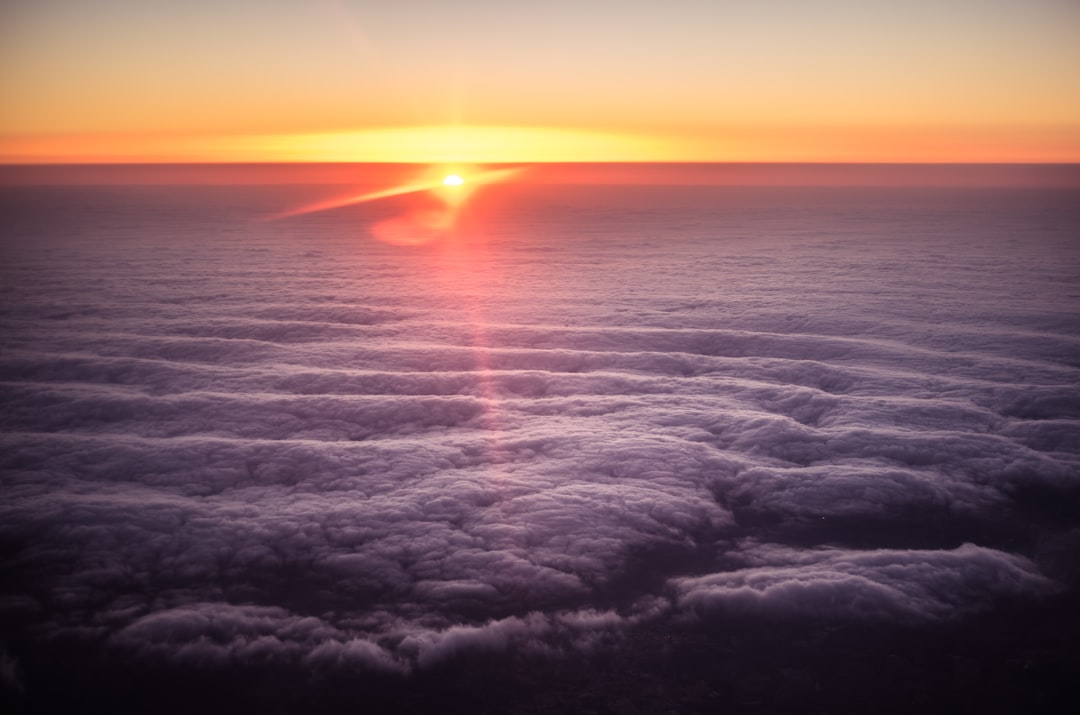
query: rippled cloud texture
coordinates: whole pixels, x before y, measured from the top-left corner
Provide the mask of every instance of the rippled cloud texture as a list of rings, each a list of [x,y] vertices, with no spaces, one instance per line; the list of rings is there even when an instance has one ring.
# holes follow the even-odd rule
[[[1002,189],[550,188],[491,190],[484,219],[435,244],[400,248],[374,242],[368,228],[400,208],[373,204],[270,223],[253,220],[290,203],[285,189],[54,188],[7,189],[0,376],[3,486],[0,521],[6,579],[0,610],[9,640],[2,666],[7,687],[26,692],[48,681],[32,669],[70,646],[165,668],[281,667],[299,681],[337,672],[411,678],[461,658],[488,655],[560,659],[612,651],[649,629],[697,632],[750,621],[927,627],[1055,597],[1075,586],[1080,537],[1074,510],[1080,491],[1080,223],[1071,192]]]

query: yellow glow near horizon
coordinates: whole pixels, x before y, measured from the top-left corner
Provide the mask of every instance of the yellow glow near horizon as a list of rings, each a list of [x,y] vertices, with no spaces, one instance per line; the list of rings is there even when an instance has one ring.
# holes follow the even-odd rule
[[[803,126],[778,124],[770,125],[731,125],[676,133],[616,132],[536,127],[490,126],[429,126],[384,128],[344,132],[244,135],[99,134],[93,135],[0,135],[0,163],[129,163],[254,162],[397,163],[454,166],[474,164],[588,162],[977,162],[1080,162],[1080,133],[1063,126],[1021,130],[1009,127],[960,126],[932,129],[908,126]]]
[[[459,186],[463,184],[464,180],[459,176],[455,174],[447,175],[443,180],[443,184],[447,186]]]
[[[354,132],[277,135],[251,139],[246,142],[250,150],[271,161],[331,161],[426,163],[472,163],[580,161],[585,157],[592,161],[619,161],[633,156],[655,161],[671,152],[671,142],[636,134],[535,127],[485,126],[428,126],[375,129]]]
[[[602,161],[658,161],[679,159],[679,142],[640,134],[537,127],[481,126],[427,126],[384,128],[345,132],[226,136],[108,135],[31,136],[0,137],[0,163],[38,162],[49,163],[108,162],[332,162],[414,163],[425,164]]]
[[[208,161],[213,162],[355,162],[427,164],[600,161],[668,161],[679,151],[677,141],[623,132],[608,132],[536,127],[482,126],[430,126],[385,128],[348,132],[226,136],[88,135],[0,138],[0,163],[39,162],[47,163]]]

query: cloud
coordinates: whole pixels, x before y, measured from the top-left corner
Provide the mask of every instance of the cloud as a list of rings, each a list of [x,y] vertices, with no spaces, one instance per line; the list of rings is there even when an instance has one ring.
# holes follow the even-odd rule
[[[72,218],[99,241],[54,238],[48,246],[20,245],[5,270],[14,277],[0,313],[7,346],[0,356],[1,535],[8,593],[0,600],[0,621],[12,624],[11,663],[48,661],[40,654],[69,639],[164,666],[282,668],[295,674],[358,672],[410,678],[477,657],[566,658],[633,647],[635,633],[735,618],[828,624],[960,623],[1006,604],[1034,604],[1076,585],[1075,505],[1080,504],[1080,392],[1069,303],[1054,291],[1074,276],[1052,248],[1021,261],[1008,231],[986,223],[981,253],[942,240],[939,232],[967,224],[949,213],[912,244],[884,228],[910,215],[887,201],[823,218],[817,200],[792,205],[773,194],[719,216],[710,202],[692,209],[704,228],[665,229],[671,212],[645,209],[641,226],[626,218],[633,204],[554,193],[563,209],[521,207],[487,244],[401,249],[363,241],[363,229],[330,214],[293,229],[264,223],[225,242],[159,215],[176,198],[145,199],[150,235]],[[233,198],[259,215],[268,200],[240,192]],[[809,214],[825,223],[810,235],[801,227]]]
[[[729,572],[674,580],[678,606],[701,616],[750,614],[795,618],[854,619],[860,621],[922,621],[943,619],[988,608],[1007,599],[1054,592],[1057,585],[1039,573],[1030,560],[967,543],[950,551],[871,550],[862,552],[831,548],[797,551],[788,547],[765,544],[750,546],[738,555],[738,560],[752,565]]]

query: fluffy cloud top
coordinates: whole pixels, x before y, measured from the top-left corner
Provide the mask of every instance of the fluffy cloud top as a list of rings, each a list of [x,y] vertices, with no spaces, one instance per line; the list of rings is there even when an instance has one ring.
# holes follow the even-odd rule
[[[8,576],[0,612],[23,642],[76,637],[165,663],[272,663],[314,671],[356,669],[403,675],[474,653],[565,654],[617,643],[641,624],[750,617],[846,622],[937,623],[1040,597],[1068,586],[1080,481],[1080,329],[1077,325],[1075,217],[1050,221],[1014,196],[944,207],[933,197],[869,193],[868,203],[839,191],[808,201],[772,188],[746,204],[703,196],[672,211],[633,207],[643,199],[633,187],[616,203],[523,205],[486,228],[485,239],[408,249],[374,244],[349,212],[277,224],[248,224],[265,198],[241,193],[199,197],[200,214],[179,214],[169,197],[125,192],[98,202],[45,195],[13,224],[4,261],[0,531]],[[59,204],[67,213],[61,223],[45,209]]]

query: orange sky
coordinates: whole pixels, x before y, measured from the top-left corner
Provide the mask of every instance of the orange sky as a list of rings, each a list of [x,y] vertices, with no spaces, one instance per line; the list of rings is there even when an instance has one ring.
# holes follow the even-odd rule
[[[403,0],[253,0],[170,2],[160,0],[5,0],[0,6],[0,162],[325,161],[453,162],[620,161],[1080,162],[1080,3],[1070,0],[717,0],[526,2]]]

